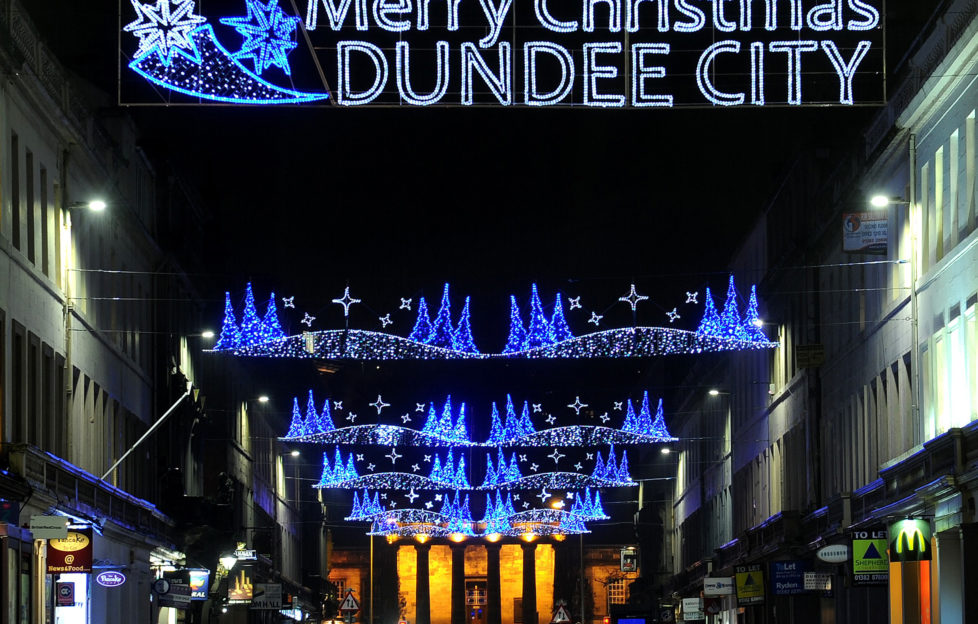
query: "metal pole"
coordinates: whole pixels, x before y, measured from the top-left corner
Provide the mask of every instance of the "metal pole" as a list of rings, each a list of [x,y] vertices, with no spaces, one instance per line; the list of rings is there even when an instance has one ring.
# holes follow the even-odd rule
[[[178,398],[176,402],[138,439],[102,476],[100,480],[104,481],[125,459],[134,450],[161,425],[183,400],[189,396],[192,390],[192,383],[188,381],[186,392]]]
[[[585,618],[585,574],[584,567],[583,544],[583,533],[579,533],[579,538],[580,576],[580,624],[584,624]]]
[[[917,284],[918,261],[918,226],[917,222],[921,217],[919,208],[917,204],[917,158],[916,135],[912,132],[909,137],[909,163],[910,167],[909,178],[909,201],[908,214],[911,239],[910,295],[912,332],[911,363],[913,370],[912,417],[918,434],[923,438],[922,424],[920,414],[920,408],[921,378],[919,356]]]
[[[370,576],[369,589],[370,593],[368,607],[369,605],[368,620],[369,624],[373,624],[374,620],[373,618],[374,612],[373,608],[374,600],[374,537],[376,536],[370,535]]]

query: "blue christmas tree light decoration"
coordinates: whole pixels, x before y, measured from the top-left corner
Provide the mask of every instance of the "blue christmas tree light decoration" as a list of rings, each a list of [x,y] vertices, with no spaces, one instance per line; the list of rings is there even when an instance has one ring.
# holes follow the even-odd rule
[[[293,405],[292,414],[289,430],[285,437],[288,438],[297,438],[305,435],[304,426],[302,416],[298,405],[297,398],[294,397],[294,401]]]
[[[225,306],[224,315],[220,337],[214,347],[215,350],[233,350],[239,346],[241,341],[241,331],[236,321],[235,314],[231,301],[229,292],[225,292]]]
[[[752,284],[748,307],[742,325],[747,339],[753,342],[767,342],[768,339],[762,330],[762,323],[759,316],[756,292],[756,286]]]
[[[319,482],[319,487],[327,487],[334,482],[334,473],[329,461],[328,454],[324,452],[323,458],[321,478]]]
[[[609,451],[607,462],[605,466],[605,471],[603,477],[611,481],[619,481],[618,471],[614,445],[611,445]],[[600,474],[595,476],[601,476]]]
[[[515,296],[511,295],[510,298],[511,307],[510,314],[510,326],[509,335],[503,353],[511,353],[523,351],[527,350],[527,331],[521,319],[519,310]]]
[[[530,316],[530,322],[527,330],[526,343],[526,348],[533,349],[538,347],[550,345],[555,342],[553,332],[549,322],[544,315],[541,301],[538,292],[536,284],[532,284],[531,289]]]
[[[554,341],[560,342],[574,337],[565,318],[563,308],[561,292],[558,292],[555,299],[554,310],[550,324]]]
[[[652,430],[652,420],[649,405],[648,393],[646,390],[643,395],[643,400],[638,418],[637,420],[636,433],[646,435],[650,435]]]
[[[246,291],[245,302],[241,326],[241,331],[240,346],[254,345],[263,342],[261,334],[261,320],[258,315],[255,305],[255,301],[251,283],[249,282],[246,287]]]
[[[443,438],[451,439],[454,431],[454,427],[451,403],[451,395],[448,395],[442,411],[442,415],[438,422],[437,428],[435,434]]]
[[[487,452],[486,457],[486,471],[485,478],[483,482],[483,487],[490,487],[495,485],[498,483],[498,479],[495,468],[493,464],[491,456]]]
[[[623,431],[631,433],[640,433],[633,404],[630,398],[627,401],[627,405],[625,419],[622,428]]]
[[[518,481],[523,477],[519,469],[516,459],[516,453],[514,452],[511,457],[511,460],[508,469],[506,477],[507,477],[507,481],[512,482]]]
[[[278,319],[274,292],[272,292],[266,309],[266,313],[262,320],[259,332],[260,336],[260,342],[267,342],[287,337],[282,328]]]
[[[719,335],[720,329],[720,318],[715,306],[713,298],[709,287],[707,287],[705,292],[704,303],[704,313],[696,332],[698,336],[715,336]]]
[[[417,311],[416,321],[411,333],[408,338],[415,341],[424,343],[432,333],[432,324],[425,299],[422,295],[419,300]]]
[[[501,444],[505,439],[505,434],[503,425],[500,419],[498,409],[496,403],[492,401],[491,418],[491,428],[487,443],[491,445],[496,444]]]
[[[432,469],[430,473],[429,478],[433,481],[440,482],[444,482],[445,480],[443,477],[443,470],[440,458],[436,453],[432,466]]]
[[[363,516],[363,512],[357,491],[354,491],[353,498],[352,509],[348,519],[357,519]]]
[[[519,436],[530,436],[536,433],[536,432],[531,420],[528,402],[524,401],[522,410],[518,425],[516,428],[519,432]]]
[[[458,489],[469,489],[470,487],[467,476],[464,456],[459,457],[458,465],[453,478],[453,485]]]
[[[515,413],[511,395],[507,394],[507,399],[504,426],[504,440],[511,441],[521,437],[520,423],[518,418]]]
[[[468,442],[468,436],[465,419],[465,405],[463,402],[460,406],[459,414],[457,420],[456,420],[452,429],[451,440],[458,442]]]
[[[359,476],[355,468],[354,461],[353,453],[351,452],[347,459],[346,466],[344,472],[344,480],[350,480],[357,479]]]
[[[320,431],[319,415],[315,407],[313,396],[313,391],[309,389],[305,418],[303,428],[306,435],[314,435]]]
[[[479,350],[475,344],[472,334],[470,320],[470,297],[465,297],[465,303],[458,323],[454,335],[455,342],[453,348],[458,351],[469,353],[478,354]]]
[[[451,321],[451,308],[449,294],[449,284],[445,283],[443,293],[438,313],[434,321],[431,333],[425,342],[431,345],[448,349],[455,349],[455,343],[454,333]]]
[[[747,340],[747,336],[742,325],[737,303],[738,295],[735,287],[733,274],[729,278],[727,295],[723,310],[720,316],[720,322],[718,336],[735,340]]]
[[[667,429],[664,418],[662,403],[662,399],[660,399],[658,405],[657,411],[651,427],[650,435],[658,440],[667,441],[673,441],[677,439],[672,436]]]
[[[324,402],[323,408],[320,415],[319,420],[318,428],[320,432],[324,433],[332,431],[336,429],[331,417],[330,406],[330,400],[326,399]]]
[[[618,481],[625,482],[632,482],[632,479],[630,475],[629,470],[627,455],[627,451],[623,449],[622,454],[622,460],[620,465],[619,465],[617,477]]]
[[[433,435],[437,434],[439,424],[439,420],[435,410],[434,403],[430,403],[427,418],[424,426],[422,430],[422,433]]]
[[[596,455],[595,467],[592,472],[593,477],[601,479],[605,478],[606,470],[604,462],[602,455],[599,450]]]

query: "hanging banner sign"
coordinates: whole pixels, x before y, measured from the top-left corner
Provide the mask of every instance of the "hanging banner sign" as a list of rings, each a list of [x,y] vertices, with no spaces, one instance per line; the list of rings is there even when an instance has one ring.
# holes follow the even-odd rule
[[[48,539],[47,556],[47,574],[68,573],[90,573],[92,569],[93,548],[91,527],[84,528],[69,528],[67,535],[64,539]]]
[[[886,254],[888,243],[888,215],[886,211],[850,213],[843,215],[843,251],[849,253],[880,254]]]
[[[165,0],[121,0],[120,98],[122,104],[223,102],[257,105],[311,103],[351,106],[502,106],[612,108],[741,107],[880,104],[884,102],[883,0],[793,0],[758,2],[723,0],[586,0],[571,3],[546,0],[299,0],[292,2],[249,0],[184,0],[177,9]]]

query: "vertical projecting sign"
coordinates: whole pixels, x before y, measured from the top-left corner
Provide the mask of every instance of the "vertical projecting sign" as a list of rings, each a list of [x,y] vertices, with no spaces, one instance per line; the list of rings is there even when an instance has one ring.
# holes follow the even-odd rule
[[[206,101],[245,104],[334,104],[344,106],[567,106],[601,108],[739,107],[881,104],[884,100],[883,0],[411,0],[135,0],[121,0],[120,103],[198,104]]]

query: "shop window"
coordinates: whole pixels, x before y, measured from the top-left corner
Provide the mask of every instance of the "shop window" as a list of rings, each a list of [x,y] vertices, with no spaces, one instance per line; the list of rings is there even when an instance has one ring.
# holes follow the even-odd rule
[[[626,604],[627,600],[627,594],[626,579],[622,578],[609,581],[607,587],[608,605]]]

